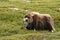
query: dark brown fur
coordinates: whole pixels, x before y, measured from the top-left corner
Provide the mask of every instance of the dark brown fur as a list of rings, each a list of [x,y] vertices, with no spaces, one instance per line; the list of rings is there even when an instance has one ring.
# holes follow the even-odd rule
[[[46,16],[34,15],[33,17],[32,15],[33,22],[29,23],[27,27],[26,28],[31,30],[35,30],[33,29],[38,30],[47,30],[51,31],[54,30],[52,31],[56,30],[54,28],[54,23],[52,17],[48,16]],[[28,17],[29,17],[29,16],[28,15]],[[31,17],[31,16],[30,15],[30,17]]]
[[[36,15],[34,15],[33,18],[34,22],[33,20],[34,28],[34,29],[39,30],[49,30],[50,31],[54,29],[52,25],[51,24],[50,19],[51,21],[51,18],[46,16],[41,16],[43,17]],[[52,20],[52,22],[53,22],[53,21]]]

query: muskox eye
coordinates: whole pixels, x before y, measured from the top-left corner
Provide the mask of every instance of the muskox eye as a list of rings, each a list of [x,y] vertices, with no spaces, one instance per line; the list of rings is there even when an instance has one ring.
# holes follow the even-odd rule
[[[25,21],[28,22],[28,20]]]

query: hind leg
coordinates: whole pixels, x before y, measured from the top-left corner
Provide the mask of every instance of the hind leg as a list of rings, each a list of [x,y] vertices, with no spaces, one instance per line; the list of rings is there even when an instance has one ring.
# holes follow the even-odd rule
[[[49,30],[52,32],[56,31],[55,30],[54,26],[54,22],[52,18],[53,17],[49,17],[47,21],[49,26]]]

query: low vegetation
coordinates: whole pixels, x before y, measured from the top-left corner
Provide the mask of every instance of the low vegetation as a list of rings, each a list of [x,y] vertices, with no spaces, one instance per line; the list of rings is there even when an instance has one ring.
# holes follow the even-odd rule
[[[5,1],[3,0],[1,1],[0,2],[0,40],[60,40],[60,1],[58,0],[47,0],[49,1],[45,0],[32,0],[32,2],[22,1],[23,2],[19,1],[12,1],[14,2],[6,0]],[[25,29],[25,25],[23,24],[23,20],[24,16],[27,12],[24,10],[34,11],[39,12],[44,14],[45,13],[49,14],[53,17],[55,25],[55,27],[56,31],[52,33],[48,31],[37,31],[29,30]],[[11,8],[12,8],[12,9],[11,10]]]

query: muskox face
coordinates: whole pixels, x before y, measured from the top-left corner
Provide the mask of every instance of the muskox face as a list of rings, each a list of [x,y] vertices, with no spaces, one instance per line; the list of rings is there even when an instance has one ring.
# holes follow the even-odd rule
[[[27,27],[29,23],[30,25],[33,21],[32,15],[28,14],[24,17],[24,23]]]
[[[28,13],[27,15],[25,15],[24,19],[24,23],[26,26],[30,25],[33,21],[33,16],[35,15],[39,15],[39,13],[37,12],[32,12]]]

